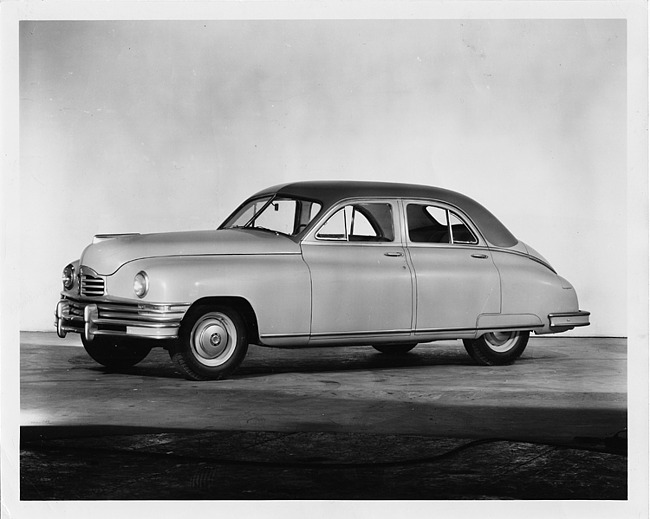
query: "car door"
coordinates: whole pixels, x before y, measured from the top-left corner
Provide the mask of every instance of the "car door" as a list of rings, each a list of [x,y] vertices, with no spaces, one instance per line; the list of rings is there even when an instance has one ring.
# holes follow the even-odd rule
[[[413,299],[412,276],[400,235],[398,204],[396,200],[357,200],[342,204],[329,212],[302,243],[303,257],[310,271],[312,287],[312,309],[311,332],[312,338],[350,338],[362,336],[380,336],[410,334],[412,321]]]
[[[473,225],[457,210],[439,203],[419,201],[404,201],[408,253],[415,273],[416,293],[416,333],[435,333],[449,331],[472,333],[476,329],[479,314],[500,314],[500,278],[489,249]]]

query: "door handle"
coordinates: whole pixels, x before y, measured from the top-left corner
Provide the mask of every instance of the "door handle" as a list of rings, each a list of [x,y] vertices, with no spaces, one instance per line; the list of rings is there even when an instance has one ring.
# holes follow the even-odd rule
[[[483,254],[471,254],[472,259],[473,258],[480,259],[487,259],[488,257],[487,255]]]
[[[395,251],[396,252],[388,252],[384,253],[385,256],[390,257],[402,257],[404,253]]]

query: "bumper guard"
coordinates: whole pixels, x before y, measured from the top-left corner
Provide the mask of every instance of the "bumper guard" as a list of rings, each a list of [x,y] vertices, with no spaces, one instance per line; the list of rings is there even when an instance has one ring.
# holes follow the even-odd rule
[[[64,338],[68,332],[79,333],[87,340],[91,340],[96,335],[134,337],[152,339],[170,339],[178,337],[178,331],[182,319],[190,304],[160,304],[138,303],[107,301],[92,301],[63,298],[57,304],[55,314],[55,324],[58,336]]]

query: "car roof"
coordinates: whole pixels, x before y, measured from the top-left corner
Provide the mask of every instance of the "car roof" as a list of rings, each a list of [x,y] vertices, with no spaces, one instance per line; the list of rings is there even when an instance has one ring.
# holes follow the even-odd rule
[[[390,198],[423,199],[445,202],[457,207],[469,217],[477,226],[490,244],[502,247],[510,247],[515,245],[519,242],[502,223],[489,211],[479,203],[463,194],[442,188],[423,185],[385,182],[350,181],[300,181],[273,186],[256,193],[252,198],[275,193],[287,196],[317,200],[321,202],[325,210],[342,200],[352,198]]]

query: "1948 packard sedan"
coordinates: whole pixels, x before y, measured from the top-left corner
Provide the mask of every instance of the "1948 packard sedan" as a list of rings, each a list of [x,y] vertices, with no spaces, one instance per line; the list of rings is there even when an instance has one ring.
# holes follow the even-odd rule
[[[444,189],[415,185],[383,183],[316,181],[292,183],[265,189],[244,202],[217,230],[148,234],[97,235],[78,260],[64,267],[63,291],[55,312],[58,336],[78,332],[89,355],[100,364],[116,369],[131,366],[144,359],[154,346],[163,346],[187,378],[196,380],[217,379],[231,374],[244,359],[249,344],[277,347],[368,345],[385,354],[405,354],[419,343],[461,338],[468,353],[480,365],[510,364],[524,352],[530,332],[541,334],[556,333],[589,324],[589,313],[580,310],[574,287],[557,273],[539,253],[513,236],[495,216],[469,197]]]

